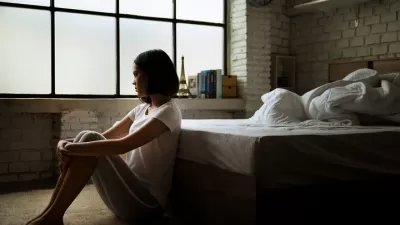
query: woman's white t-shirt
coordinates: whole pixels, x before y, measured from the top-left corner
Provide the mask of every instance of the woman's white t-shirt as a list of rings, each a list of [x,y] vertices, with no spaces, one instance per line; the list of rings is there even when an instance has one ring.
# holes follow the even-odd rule
[[[169,129],[169,130],[150,142],[127,153],[127,163],[132,172],[134,173],[158,200],[161,205],[165,206],[168,193],[170,192],[176,154],[181,126],[181,121],[182,117],[180,109],[173,100],[172,100],[155,109],[150,113],[146,115],[149,104],[145,103],[138,105],[127,114],[132,119],[133,123],[128,131],[131,133],[143,126],[153,118],[157,119],[164,123]]]

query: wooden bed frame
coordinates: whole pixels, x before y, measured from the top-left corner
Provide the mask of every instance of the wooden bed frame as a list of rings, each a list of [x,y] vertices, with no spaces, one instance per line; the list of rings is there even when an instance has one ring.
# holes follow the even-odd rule
[[[343,79],[346,75],[358,69],[365,68],[373,69],[381,73],[400,72],[400,58],[392,58],[390,59],[379,59],[373,60],[351,61],[334,61],[329,64],[329,74],[328,81],[331,82]]]

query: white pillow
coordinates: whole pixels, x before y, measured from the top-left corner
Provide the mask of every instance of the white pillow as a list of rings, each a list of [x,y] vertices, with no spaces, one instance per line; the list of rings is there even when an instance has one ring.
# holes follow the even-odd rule
[[[290,91],[283,89],[277,88],[270,92],[264,94],[261,98],[264,104],[260,107],[250,119],[254,122],[261,123],[268,125],[281,125],[301,122],[306,118],[303,105],[300,96]]]

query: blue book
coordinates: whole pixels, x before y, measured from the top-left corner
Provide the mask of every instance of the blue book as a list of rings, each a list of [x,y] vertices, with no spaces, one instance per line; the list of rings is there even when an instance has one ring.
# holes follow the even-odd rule
[[[209,98],[209,87],[210,89],[209,85],[210,81],[209,82],[210,74],[210,70],[202,70],[201,73],[203,74],[202,78],[203,76],[202,83],[202,94],[204,94],[204,98]]]

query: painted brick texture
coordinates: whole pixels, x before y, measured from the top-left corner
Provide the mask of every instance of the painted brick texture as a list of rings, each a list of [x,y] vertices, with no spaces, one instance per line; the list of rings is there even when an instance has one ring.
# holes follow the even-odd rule
[[[246,3],[246,0],[232,0],[230,3],[230,21],[231,26],[230,31],[230,70],[232,74],[238,75],[239,89],[239,93],[240,97],[246,100],[246,117],[250,116],[262,105],[261,96],[271,89],[270,81],[271,53],[285,54],[289,54],[290,42],[290,18],[285,15],[285,0],[275,0],[270,5],[263,7],[254,7]]]
[[[332,10],[328,12],[319,12],[297,15],[291,19],[291,53],[297,55],[297,69],[298,67],[297,81],[299,93],[303,93],[327,82],[328,80],[328,62],[341,59],[348,60],[376,59],[383,58],[400,57],[400,23],[399,19],[400,9],[398,0],[385,0],[383,1],[374,0],[360,5],[359,26],[355,27],[354,20],[356,16],[354,7],[343,8]]]
[[[229,21],[230,29],[229,27],[230,39],[230,73],[238,76],[238,89],[240,97],[245,98],[246,94],[247,76],[247,56],[248,52],[247,48],[248,44],[247,39],[247,7],[246,0],[232,0],[230,3],[230,16]]]
[[[60,118],[56,115],[45,113],[32,114],[28,113],[20,113],[2,112],[0,115],[0,142],[2,143],[0,146],[0,182],[4,182],[25,181],[39,179],[43,177],[49,177],[48,174],[52,174],[54,170],[54,162],[53,151],[59,137],[57,133],[57,125],[54,121]]]

